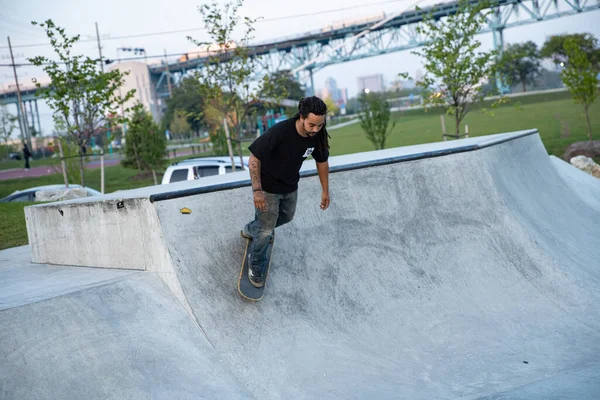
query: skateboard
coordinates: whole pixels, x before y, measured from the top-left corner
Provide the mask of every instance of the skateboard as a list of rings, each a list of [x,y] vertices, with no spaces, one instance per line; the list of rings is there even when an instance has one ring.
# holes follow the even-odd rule
[[[267,248],[267,270],[264,285],[259,288],[255,287],[250,281],[248,277],[248,256],[247,258],[250,243],[252,239],[246,239],[246,245],[245,249],[238,283],[238,290],[241,296],[252,301],[258,301],[262,299],[267,282],[271,262],[273,247],[273,242],[270,242]]]

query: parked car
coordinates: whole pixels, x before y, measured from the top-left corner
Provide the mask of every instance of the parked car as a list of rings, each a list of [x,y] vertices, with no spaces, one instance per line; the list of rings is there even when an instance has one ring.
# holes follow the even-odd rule
[[[9,154],[9,159],[12,160],[21,160],[21,154],[16,152],[12,152],[10,153]]]
[[[30,188],[24,190],[16,191],[10,195],[0,200],[0,202],[36,202],[36,193],[40,191],[49,191],[59,189],[63,189],[66,187],[60,183],[56,185],[49,185],[37,187]],[[100,192],[88,187],[85,188],[85,189],[88,196],[102,195]],[[70,184],[68,188],[81,188],[81,185],[74,184]]]
[[[162,184],[166,184],[183,181],[199,179],[208,176],[221,175],[232,172],[231,160],[230,157],[205,157],[203,158],[194,158],[175,163],[169,166],[165,172],[162,179]],[[243,170],[248,170],[249,157],[243,157],[243,166],[240,162],[239,157],[235,157],[234,161],[236,166],[236,172]]]

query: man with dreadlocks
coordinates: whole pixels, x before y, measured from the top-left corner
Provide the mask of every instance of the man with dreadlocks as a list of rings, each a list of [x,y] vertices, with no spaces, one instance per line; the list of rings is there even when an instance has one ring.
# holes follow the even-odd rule
[[[311,155],[316,162],[318,174],[322,188],[320,208],[324,210],[328,208],[330,201],[328,186],[329,167],[328,162],[329,153],[328,134],[326,128],[327,107],[320,98],[313,96],[302,99],[299,103],[298,112],[294,117],[278,123],[253,142],[249,148],[251,153],[249,164],[255,210],[255,219],[243,227],[242,236],[251,240],[248,253],[248,276],[252,285],[259,288],[264,285],[267,269],[267,250],[269,242],[273,240],[274,228],[290,222],[293,218],[296,209],[299,172],[304,160]]]

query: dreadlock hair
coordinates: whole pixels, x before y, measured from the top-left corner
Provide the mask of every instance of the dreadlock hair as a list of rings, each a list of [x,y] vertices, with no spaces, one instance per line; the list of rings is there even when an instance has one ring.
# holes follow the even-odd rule
[[[313,96],[309,97],[306,97],[300,100],[298,107],[298,111],[293,118],[297,120],[301,116],[306,119],[310,113],[320,116],[325,116],[325,118],[323,126],[316,136],[320,149],[325,149],[329,150],[329,145],[328,140],[330,137],[326,129],[326,125],[327,105],[318,97]]]

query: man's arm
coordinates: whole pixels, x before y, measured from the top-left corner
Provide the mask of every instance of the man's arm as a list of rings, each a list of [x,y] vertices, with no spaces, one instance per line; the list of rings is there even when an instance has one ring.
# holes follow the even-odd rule
[[[329,191],[328,177],[329,173],[329,167],[328,160],[322,163],[316,162],[317,169],[319,178],[322,188],[322,197],[320,206],[322,210],[326,210],[329,206],[330,202]]]
[[[251,153],[249,161],[250,177],[251,177],[253,193],[254,203],[256,208],[262,211],[266,211],[267,207],[266,196],[262,190],[261,177],[260,179],[261,171],[261,161],[257,158]]]

